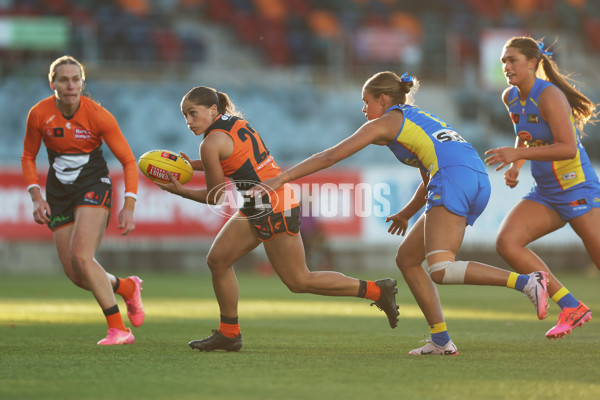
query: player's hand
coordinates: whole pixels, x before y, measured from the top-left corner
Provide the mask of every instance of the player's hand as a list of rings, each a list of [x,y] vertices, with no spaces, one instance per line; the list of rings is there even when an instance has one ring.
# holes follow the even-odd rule
[[[119,223],[118,228],[123,230],[121,233],[122,236],[128,235],[130,233],[135,229],[135,224],[134,215],[133,211],[129,210],[124,207],[118,215],[118,219]]]
[[[279,189],[283,184],[283,183],[279,176],[272,178],[267,180],[259,184],[254,186],[245,192],[245,196],[252,198],[259,198],[265,196],[269,192],[275,191]]]
[[[204,170],[203,166],[203,162],[200,160],[191,160],[189,156],[183,152],[181,151],[179,152],[180,156],[190,163],[194,171],[202,171]]]
[[[494,170],[498,171],[510,164],[518,160],[517,149],[513,147],[501,147],[499,148],[491,149],[485,152],[485,156],[486,155],[490,156],[485,159],[485,163],[489,166],[497,164],[501,164]]]
[[[519,168],[514,167],[510,167],[504,174],[505,184],[511,188],[512,188],[516,187],[519,182],[518,178],[519,174]]]
[[[162,189],[174,194],[181,195],[181,194],[183,190],[183,185],[173,176],[171,172],[167,171],[165,171],[171,181],[168,183],[163,183],[155,181],[155,184],[161,188]]]
[[[385,222],[392,222],[389,228],[388,227],[388,232],[393,235],[399,235],[404,236],[406,232],[408,225],[409,219],[401,211],[396,214],[387,217]]]
[[[48,203],[45,200],[41,199],[33,202],[34,209],[33,213],[34,221],[39,224],[46,224],[50,223],[51,209]]]

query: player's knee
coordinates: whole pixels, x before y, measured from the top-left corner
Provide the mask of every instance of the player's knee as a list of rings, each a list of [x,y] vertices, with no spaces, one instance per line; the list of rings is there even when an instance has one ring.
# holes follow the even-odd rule
[[[415,265],[420,265],[422,260],[415,258],[409,251],[401,247],[398,250],[395,261],[396,261],[396,264],[402,273],[408,271],[412,267],[417,266]]]
[[[94,258],[89,256],[89,255],[82,251],[80,251],[76,249],[72,249],[70,256],[70,258],[72,265],[75,269],[79,271],[83,271],[89,260],[93,259]]]
[[[226,264],[221,257],[220,257],[214,253],[210,252],[209,252],[206,258],[206,262],[208,266],[212,273],[214,273],[227,269],[225,265]]]
[[[496,239],[496,251],[502,256],[508,255],[514,248],[519,247],[517,243],[507,234],[501,232]]]
[[[442,261],[429,266],[429,273],[432,280],[438,284],[462,284],[464,283],[468,262],[464,261]]]
[[[65,273],[70,280],[77,286],[84,289],[87,289],[87,282],[84,281],[83,277],[79,274],[76,273],[72,270],[68,271],[65,271]]]

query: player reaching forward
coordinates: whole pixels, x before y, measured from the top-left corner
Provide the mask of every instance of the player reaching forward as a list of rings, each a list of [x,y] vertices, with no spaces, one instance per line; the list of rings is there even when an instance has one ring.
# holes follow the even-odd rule
[[[546,272],[534,272],[528,275],[521,275],[473,261],[456,261],[455,257],[461,245],[467,225],[472,225],[486,207],[490,193],[490,183],[483,163],[472,146],[446,123],[428,112],[411,104],[411,90],[418,82],[407,74],[399,76],[391,71],[377,73],[366,81],[362,91],[363,111],[368,121],[352,135],[336,145],[313,156],[249,191],[250,196],[265,195],[268,187],[276,190],[286,183],[329,167],[361,150],[371,144],[389,147],[400,162],[419,169],[423,180],[409,203],[399,212],[387,218],[391,223],[390,234],[405,234],[409,219],[425,205],[425,210],[399,247],[396,262],[428,322],[431,336],[425,345],[408,353],[414,355],[457,355],[458,351],[449,335],[435,284],[467,284],[504,286],[520,290],[533,302],[539,318],[545,318],[547,305]]]

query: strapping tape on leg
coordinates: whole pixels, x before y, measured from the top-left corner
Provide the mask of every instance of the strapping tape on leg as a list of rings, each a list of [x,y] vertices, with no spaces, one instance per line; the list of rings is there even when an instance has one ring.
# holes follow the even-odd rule
[[[444,276],[442,282],[444,284],[463,284],[464,282],[468,262],[464,261],[442,261],[429,266],[429,273],[431,274],[438,271],[444,271]]]

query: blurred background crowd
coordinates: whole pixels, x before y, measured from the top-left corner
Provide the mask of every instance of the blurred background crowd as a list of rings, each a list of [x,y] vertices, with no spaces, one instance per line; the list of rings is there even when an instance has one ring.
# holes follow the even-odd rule
[[[2,163],[18,162],[27,109],[40,99],[50,94],[46,76],[49,63],[57,56],[70,53],[87,65],[89,93],[115,114],[138,156],[151,147],[189,148],[190,142],[178,108],[180,98],[192,85],[211,85],[228,93],[267,139],[272,151],[282,163],[295,162],[348,135],[365,120],[361,114],[360,85],[373,73],[381,70],[406,71],[422,79],[423,89],[416,102],[445,118],[480,150],[511,142],[512,127],[498,96],[505,85],[498,59],[504,39],[514,34],[526,34],[543,40],[553,51],[561,69],[573,73],[583,91],[596,102],[600,102],[600,2],[587,0],[198,0],[0,0],[0,109],[4,126],[0,147]],[[588,151],[596,160],[600,155],[600,128],[588,126]],[[392,157],[382,159],[364,152],[354,162],[395,162]],[[304,138],[289,146],[289,140],[300,135]]]
[[[86,66],[88,93],[115,115],[137,158],[150,149],[165,148],[196,156],[198,139],[188,131],[179,108],[181,98],[192,86],[207,85],[228,93],[242,113],[261,134],[281,166],[291,165],[333,144],[355,131],[365,120],[362,113],[361,86],[374,72],[388,70],[415,75],[422,81],[415,103],[446,120],[481,153],[492,147],[513,145],[514,130],[499,96],[506,85],[499,59],[505,41],[513,35],[528,35],[544,41],[563,72],[571,73],[578,87],[595,103],[600,102],[600,1],[596,0],[0,0],[0,171],[19,168],[28,110],[38,101],[52,94],[47,77],[50,62],[67,53],[79,59]],[[397,163],[391,152],[371,148],[344,161],[342,165],[354,170],[375,166],[384,167],[374,175],[376,180]],[[600,161],[600,124],[587,126],[583,142],[595,163]],[[487,207],[497,214],[480,224],[490,249],[506,203]],[[18,200],[26,210],[24,218],[29,218],[29,202],[26,193]],[[47,162],[44,149],[37,158],[40,166]],[[373,234],[363,226],[361,240]],[[17,195],[6,194],[3,201],[9,202]],[[415,174],[402,167],[397,174]]]

